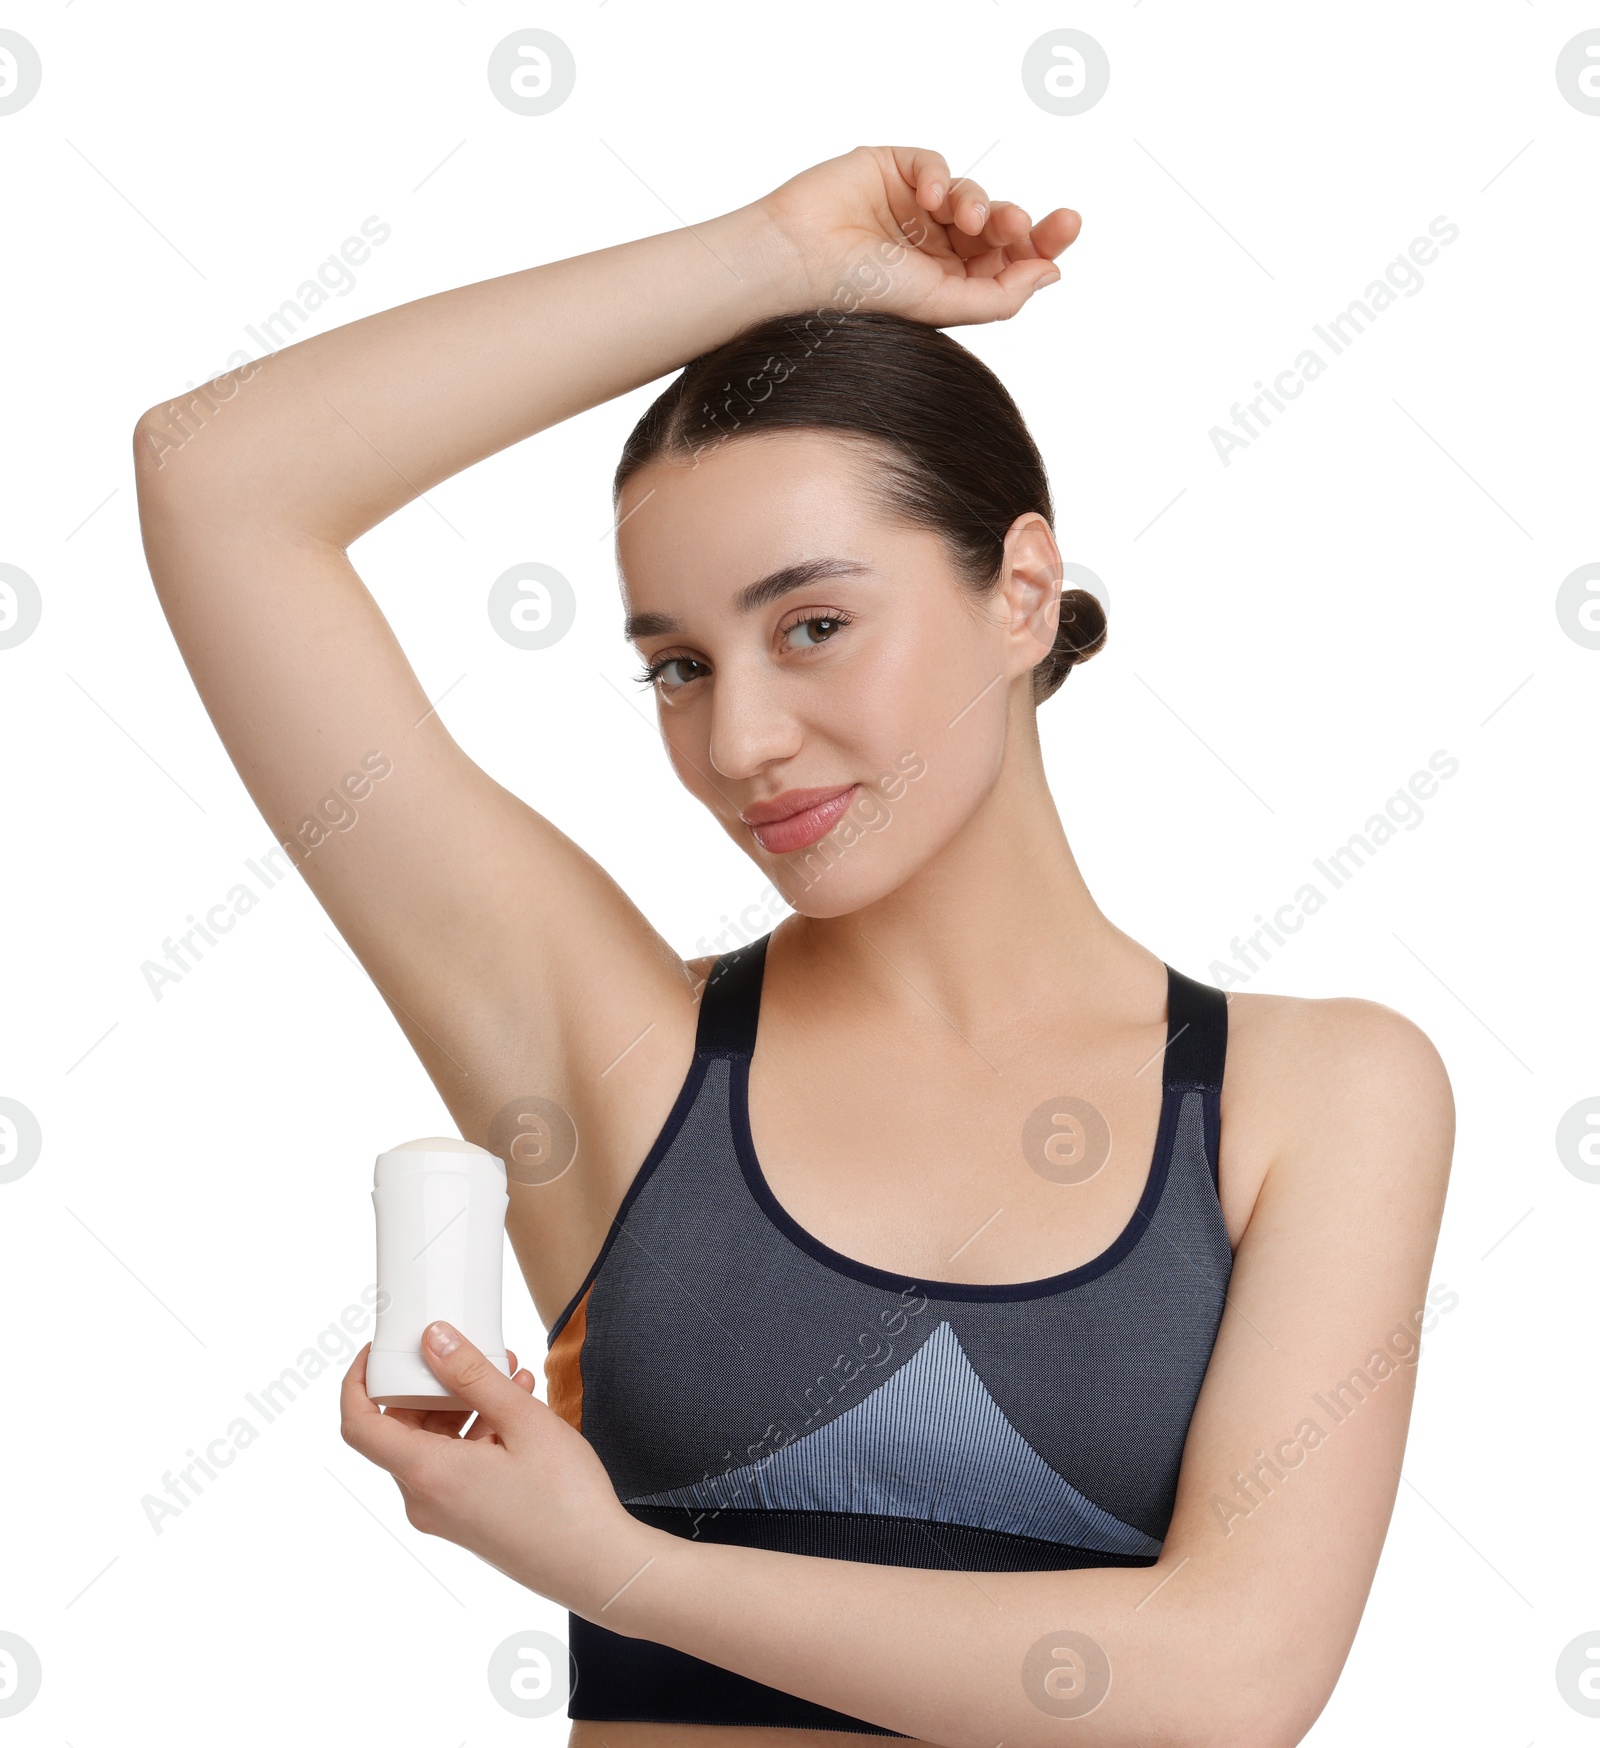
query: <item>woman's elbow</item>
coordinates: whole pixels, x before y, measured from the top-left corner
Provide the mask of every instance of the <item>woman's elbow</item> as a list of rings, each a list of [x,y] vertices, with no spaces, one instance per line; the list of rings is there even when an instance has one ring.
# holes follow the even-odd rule
[[[133,462],[141,502],[195,470],[178,465],[184,453],[207,429],[207,404],[203,391],[194,391],[178,399],[150,407],[137,419],[133,433]]]
[[[1248,1608],[1221,1608],[1212,1600],[1184,1616],[1174,1635],[1146,1648],[1153,1654],[1150,1681],[1138,1683],[1153,1702],[1149,1730],[1135,1727],[1131,1736],[1149,1745],[1157,1740],[1166,1748],[1298,1748],[1325,1707],[1340,1670],[1310,1647],[1286,1642],[1283,1632]]]
[[[1296,1748],[1306,1737],[1331,1696],[1332,1680],[1324,1682],[1295,1648],[1275,1641],[1264,1654],[1250,1656],[1232,1671],[1228,1692],[1217,1705],[1217,1725],[1192,1738],[1181,1735],[1176,1739],[1193,1748]]]
[[[172,488],[179,481],[192,488],[230,463],[225,451],[238,448],[248,422],[233,405],[243,386],[257,375],[265,361],[259,360],[189,389],[179,396],[150,406],[137,420],[133,432],[134,465],[141,496]],[[230,412],[233,437],[228,438]]]

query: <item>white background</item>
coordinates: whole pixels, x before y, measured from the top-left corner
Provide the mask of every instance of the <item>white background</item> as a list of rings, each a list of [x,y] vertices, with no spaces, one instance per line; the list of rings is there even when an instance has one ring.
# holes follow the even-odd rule
[[[1600,6],[1545,0],[1229,7],[1162,0],[804,8],[437,4],[177,8],[41,1],[5,11],[43,59],[40,95],[0,123],[5,351],[0,560],[26,570],[44,600],[39,630],[0,658],[5,824],[0,1087],[42,1124],[40,1163],[0,1191],[0,1276],[8,1342],[0,1621],[42,1656],[45,1686],[5,1739],[89,1748],[159,1728],[169,1741],[561,1742],[566,1719],[514,1719],[484,1679],[492,1648],[524,1627],[563,1631],[565,1615],[459,1549],[412,1532],[393,1483],[337,1437],[338,1360],[158,1536],[140,1505],[352,1304],[372,1275],[371,1159],[384,1145],[453,1126],[375,992],[300,883],[284,881],[159,1002],[140,972],[272,842],[207,722],[142,566],[130,463],[140,411],[210,376],[372,214],[393,232],[301,332],[320,331],[430,292],[713,216],[858,143],[926,144],[1036,214],[1069,203],[1086,216],[1061,281],[1012,324],[955,330],[1011,387],[1051,466],[1064,551],[1109,589],[1110,643],[1041,713],[1051,779],[1068,833],[1102,908],[1172,964],[1204,978],[1440,748],[1460,771],[1244,988],[1382,1000],[1421,1024],[1451,1069],[1461,1133],[1434,1278],[1460,1297],[1426,1342],[1404,1483],[1363,1627],[1314,1744],[1592,1742],[1554,1680],[1561,1648],[1600,1627],[1593,1480],[1598,1186],[1563,1168],[1553,1138],[1562,1113],[1600,1092],[1594,1014],[1595,704],[1600,655],[1563,633],[1554,602],[1563,577],[1596,560],[1600,122],[1562,99],[1555,57]],[[398,513],[353,553],[455,735],[484,766],[593,852],[685,955],[712,950],[722,917],[764,897],[761,877],[672,779],[620,636],[608,483],[622,439],[660,383],[501,454]],[[1208,435],[1443,214],[1461,234],[1258,440],[1222,464]],[[518,652],[487,621],[488,584],[521,561],[554,564],[578,589],[578,623],[554,650]],[[496,102],[484,73],[493,45],[528,24],[556,31],[577,57],[577,89],[553,114],[523,118]],[[1110,90],[1087,114],[1050,116],[1022,88],[1027,45],[1062,25],[1091,32],[1111,59]],[[508,1253],[506,1334],[530,1362],[545,1340]]]

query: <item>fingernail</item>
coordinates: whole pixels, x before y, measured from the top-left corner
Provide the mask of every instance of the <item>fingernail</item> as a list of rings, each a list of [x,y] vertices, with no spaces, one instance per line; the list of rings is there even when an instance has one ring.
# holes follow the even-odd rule
[[[934,182],[929,189],[929,197],[933,204],[937,205],[942,201],[945,192],[943,183]]]
[[[1061,275],[1059,270],[1054,269],[1042,275],[1036,282],[1036,289],[1059,281]]]
[[[987,204],[979,203],[974,209],[978,219],[980,226],[987,223],[989,210]]]
[[[426,1342],[439,1357],[447,1357],[460,1345],[461,1337],[446,1321],[436,1321],[428,1326],[425,1332]]]

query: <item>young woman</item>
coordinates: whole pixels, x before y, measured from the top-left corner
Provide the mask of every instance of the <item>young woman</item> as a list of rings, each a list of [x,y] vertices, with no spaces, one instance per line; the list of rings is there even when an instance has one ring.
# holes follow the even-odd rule
[[[571,1612],[574,1743],[779,1743],[893,1735],[938,1744],[1082,1743],[1274,1748],[1299,1741],[1328,1698],[1361,1615],[1395,1496],[1453,1135],[1452,1095],[1434,1048],[1408,1020],[1371,1001],[1221,995],[1125,935],[1096,906],[1069,848],[1044,773],[1034,712],[1104,634],[1097,603],[1062,585],[1047,482],[1017,410],[991,373],[940,329],[1017,315],[1079,231],[1067,208],[1034,223],[925,150],[858,147],[709,222],[432,296],[308,340],[143,417],[136,434],[144,541],[160,599],[206,706],[250,792],[285,844],[342,775],[381,768],[353,828],[296,840],[300,870],[373,977],[462,1131],[509,1160],[511,1240],[550,1338],[549,1408],[443,1325],[430,1360],[478,1416],[379,1413],[363,1391],[364,1353],[343,1388],[345,1438],[396,1476],[415,1527],[454,1540]],[[345,554],[358,535],[472,461],[684,366],[630,438],[616,482],[617,543],[628,617],[676,773],[795,910],[767,935],[686,964],[587,855],[457,748]]]

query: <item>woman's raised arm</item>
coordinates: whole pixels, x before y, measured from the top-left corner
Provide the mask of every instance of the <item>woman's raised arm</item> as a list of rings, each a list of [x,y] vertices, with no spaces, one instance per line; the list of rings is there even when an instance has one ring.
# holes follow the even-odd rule
[[[500,1104],[538,1089],[582,1120],[599,1114],[583,1092],[652,1019],[661,1022],[658,1050],[692,1022],[691,986],[678,960],[616,884],[567,836],[489,777],[454,742],[344,548],[417,495],[480,458],[670,369],[797,295],[781,247],[750,208],[709,223],[444,292],[315,336],[143,415],[134,433],[144,547],[158,596],[202,700],[244,783],[280,842],[384,996],[460,1125],[486,1124]],[[683,1065],[653,1064],[663,1084]],[[630,1070],[649,1072],[649,1051]]]
[[[685,1068],[693,1010],[686,968],[606,874],[562,833],[481,771],[451,739],[344,549],[363,533],[439,481],[529,435],[660,376],[764,317],[831,302],[837,274],[891,242],[900,262],[878,261],[883,306],[942,322],[994,319],[1018,308],[1077,222],[1057,214],[1034,228],[1017,207],[980,208],[983,190],[952,181],[937,155],[864,147],[799,175],[763,200],[700,224],[429,296],[301,342],[144,414],[134,432],[140,507],[148,563],[165,613],[204,703],[250,794],[389,1003],[459,1122],[476,1123],[534,1081],[578,1117],[597,1114],[584,1089],[651,1023],[661,1022],[653,1045],[628,1066],[658,1092]],[[360,798],[356,825],[305,833],[320,796]],[[609,1088],[612,1104],[638,1107],[639,1081]]]

